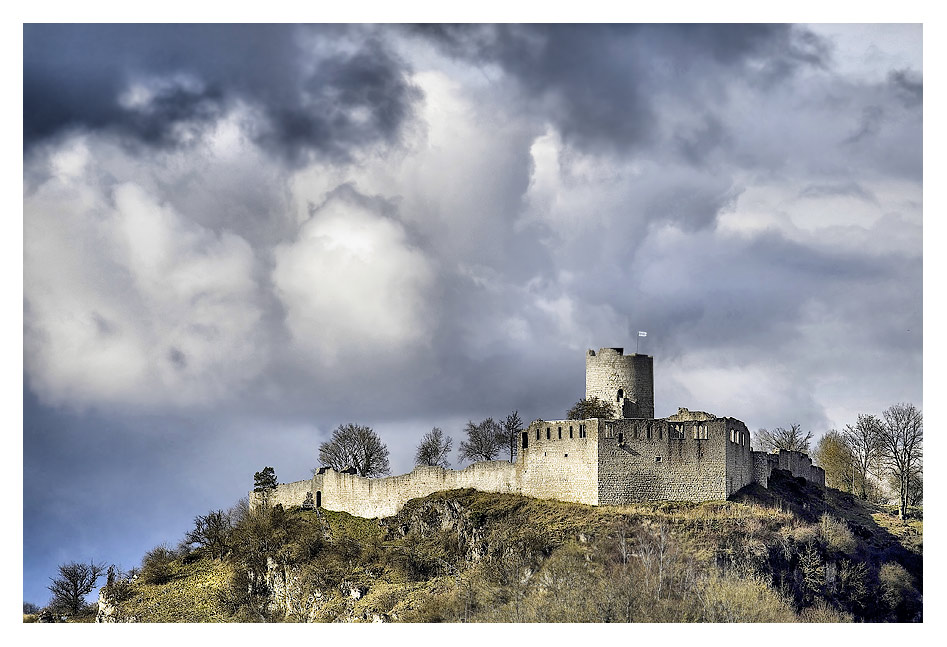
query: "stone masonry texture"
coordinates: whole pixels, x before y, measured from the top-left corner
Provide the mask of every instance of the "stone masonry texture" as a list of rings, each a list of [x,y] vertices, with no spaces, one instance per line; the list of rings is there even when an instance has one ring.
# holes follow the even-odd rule
[[[534,421],[522,432],[516,462],[494,461],[476,463],[462,470],[418,466],[410,474],[381,478],[366,478],[325,469],[308,480],[282,484],[267,493],[250,493],[251,505],[301,506],[309,493],[318,506],[367,518],[393,516],[408,500],[444,490],[467,488],[496,493],[508,493],[594,505],[614,505],[657,500],[688,501],[723,500],[752,482],[766,487],[773,469],[783,470],[824,487],[824,473],[805,453],[780,451],[768,454],[751,450],[749,430],[741,420],[683,408],[668,418],[654,419],[653,357],[644,355],[624,355],[622,348],[604,348],[586,353],[586,396],[611,401],[620,417],[613,419]]]

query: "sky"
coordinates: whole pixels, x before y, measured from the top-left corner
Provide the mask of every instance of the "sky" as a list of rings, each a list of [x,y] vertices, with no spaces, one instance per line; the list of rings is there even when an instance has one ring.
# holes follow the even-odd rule
[[[419,438],[436,425],[460,443],[465,422],[517,411],[524,420],[560,418],[584,393],[585,349],[621,346],[654,355],[656,416],[667,416],[682,406],[741,419],[752,429],[800,424],[817,436],[902,401],[922,406],[922,37],[920,25],[124,25],[25,25],[23,33],[23,482],[24,600],[44,605],[57,563],[93,559],[130,568],[155,544],[179,542],[197,514],[232,505],[252,487],[252,474],[269,464],[281,482],[308,479],[321,443],[342,423],[370,424],[390,448],[392,474],[409,472]]]

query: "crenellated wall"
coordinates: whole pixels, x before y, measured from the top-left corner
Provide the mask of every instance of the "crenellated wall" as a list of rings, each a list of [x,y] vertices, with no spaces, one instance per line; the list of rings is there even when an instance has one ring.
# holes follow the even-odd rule
[[[722,500],[755,481],[766,488],[773,469],[778,468],[824,486],[824,473],[805,453],[781,451],[773,454],[751,451],[749,430],[741,420],[683,408],[666,419],[654,419],[652,356],[624,354],[622,348],[603,348],[586,354],[586,397],[598,397],[615,405],[618,419],[535,421],[521,433],[517,462],[493,461],[476,463],[460,471],[434,467],[417,467],[410,474],[381,478],[366,478],[325,468],[309,480],[283,484],[266,494],[250,493],[251,505],[301,506],[311,492],[314,505],[368,518],[392,516],[409,500],[445,490],[471,488],[494,493],[508,493],[594,505],[614,505],[657,500],[690,501]]]

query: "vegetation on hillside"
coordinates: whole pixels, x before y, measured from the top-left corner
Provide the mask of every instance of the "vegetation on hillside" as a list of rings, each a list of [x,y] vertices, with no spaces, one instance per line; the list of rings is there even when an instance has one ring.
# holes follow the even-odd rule
[[[696,504],[667,502],[618,507],[596,507],[466,490],[444,492],[411,501],[394,517],[376,521],[325,510],[266,508],[235,517],[223,553],[192,545],[150,559],[166,565],[157,581],[145,574],[110,583],[111,618],[147,621],[646,622],[916,621],[921,619],[922,519],[900,520],[888,509],[862,502],[849,494],[819,488],[777,472],[769,489],[749,487],[733,501]]]

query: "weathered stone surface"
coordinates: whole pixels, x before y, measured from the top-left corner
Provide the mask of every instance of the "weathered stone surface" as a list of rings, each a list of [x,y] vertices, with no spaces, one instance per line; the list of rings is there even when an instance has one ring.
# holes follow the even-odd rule
[[[486,492],[508,493],[594,505],[613,505],[656,500],[699,501],[725,499],[753,481],[765,486],[774,467],[824,486],[824,472],[800,452],[763,453],[751,451],[749,430],[741,420],[683,408],[668,418],[654,419],[652,356],[624,354],[622,348],[603,348],[586,354],[586,397],[597,397],[614,403],[623,416],[617,419],[535,421],[521,434],[517,462],[494,461],[477,463],[459,471],[435,467],[418,467],[408,475],[371,479],[322,467],[310,480],[284,484],[265,494],[251,493],[251,505],[261,505],[265,499],[271,505],[302,506],[315,499],[316,506],[370,518],[395,515],[408,500],[444,490],[472,488]]]

